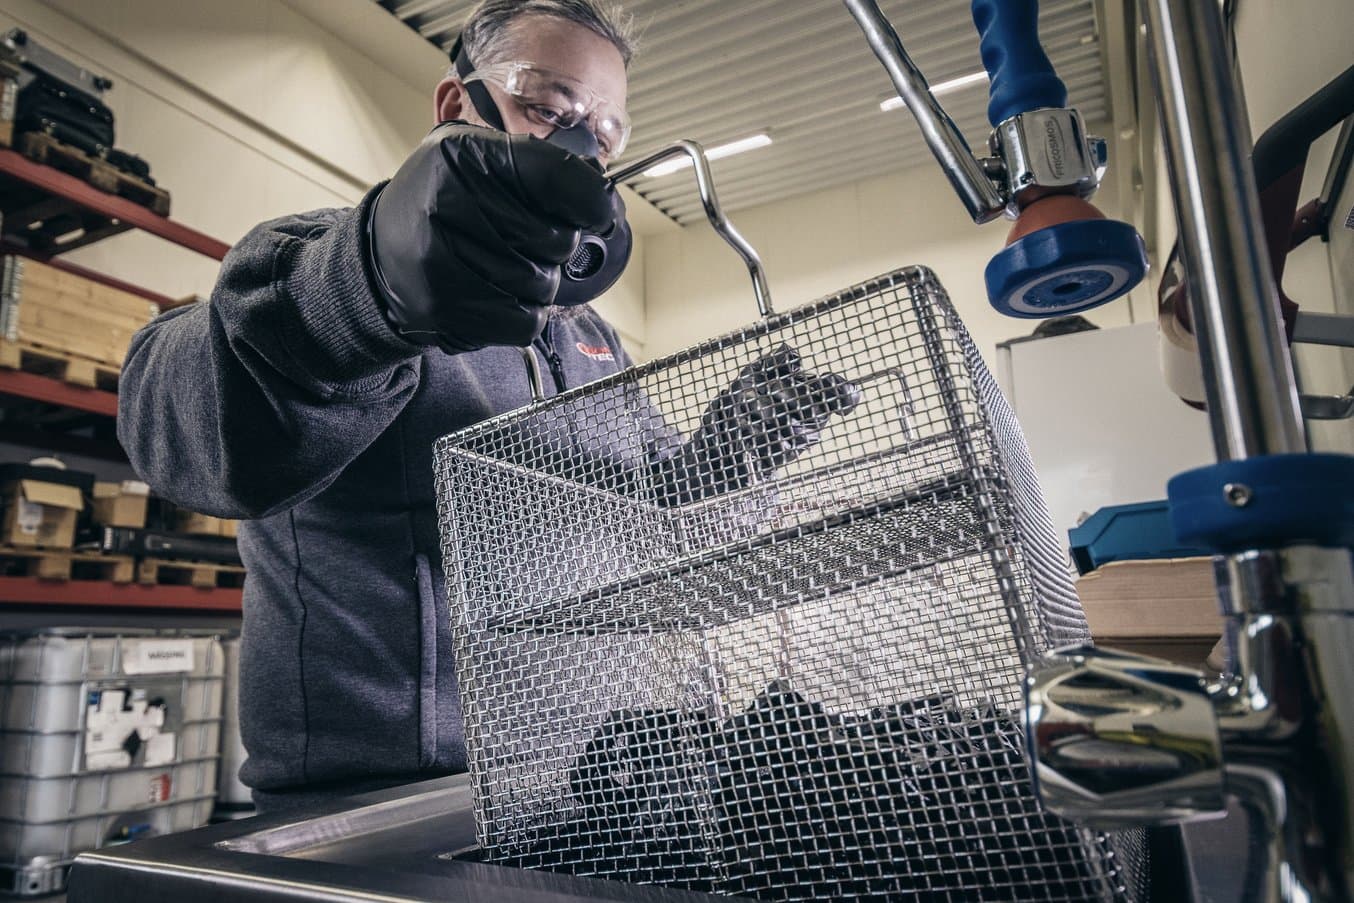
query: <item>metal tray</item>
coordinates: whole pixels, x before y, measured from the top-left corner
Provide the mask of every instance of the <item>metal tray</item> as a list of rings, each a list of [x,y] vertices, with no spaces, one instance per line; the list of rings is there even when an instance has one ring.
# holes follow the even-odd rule
[[[175,903],[195,899],[249,903],[265,901],[351,901],[375,899],[390,903],[472,900],[553,903],[587,900],[634,900],[655,903],[707,903],[731,899],[490,865],[478,862],[469,776],[459,775],[364,795],[323,809],[308,817],[268,816],[246,819],[80,855],[73,868],[68,887],[68,903]]]

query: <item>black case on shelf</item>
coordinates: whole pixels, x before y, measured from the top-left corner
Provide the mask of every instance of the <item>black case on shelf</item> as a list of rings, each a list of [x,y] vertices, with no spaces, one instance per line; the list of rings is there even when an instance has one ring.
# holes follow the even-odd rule
[[[77,542],[79,546],[107,554],[126,555],[161,559],[199,561],[235,565],[242,564],[235,539],[230,537],[196,536],[146,529],[119,527],[94,527],[81,534]]]

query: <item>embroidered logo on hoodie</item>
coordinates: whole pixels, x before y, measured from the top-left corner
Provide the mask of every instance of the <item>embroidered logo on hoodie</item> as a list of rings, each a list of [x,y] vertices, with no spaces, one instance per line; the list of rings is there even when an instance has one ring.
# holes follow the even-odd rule
[[[588,358],[599,361],[614,362],[615,358],[610,348],[606,346],[592,346],[579,341],[576,345],[577,350]]]

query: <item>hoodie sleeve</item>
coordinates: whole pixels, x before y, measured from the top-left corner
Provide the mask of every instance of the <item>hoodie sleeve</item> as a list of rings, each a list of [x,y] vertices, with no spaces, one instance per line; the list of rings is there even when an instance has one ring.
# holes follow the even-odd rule
[[[265,223],[255,228],[228,253],[210,300],[165,313],[135,335],[121,375],[117,432],[136,472],[159,493],[180,504],[215,516],[256,519],[288,508],[322,491],[393,422],[413,395],[420,379],[422,349],[399,336],[388,324],[376,296],[364,249],[366,213],[375,191],[356,209],[320,211]]]

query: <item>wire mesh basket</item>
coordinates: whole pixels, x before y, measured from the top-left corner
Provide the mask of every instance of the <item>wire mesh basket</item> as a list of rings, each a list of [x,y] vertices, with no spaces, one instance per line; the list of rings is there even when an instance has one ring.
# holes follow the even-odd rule
[[[1031,786],[1020,721],[1024,670],[1048,647],[1090,638],[1018,427],[938,282],[928,270],[899,271],[721,338],[442,438],[436,448],[437,492],[479,841],[491,862],[766,899],[874,898],[1083,900],[1136,898],[1144,864],[1137,837],[1093,835],[1040,811]],[[803,373],[838,374],[859,388],[858,404],[830,420],[817,443],[774,468],[759,467],[758,430],[734,430],[713,453],[708,446],[711,420],[752,368],[789,348]]]

